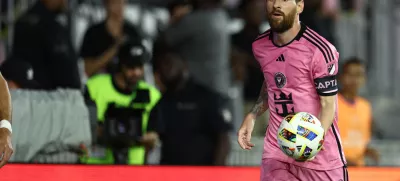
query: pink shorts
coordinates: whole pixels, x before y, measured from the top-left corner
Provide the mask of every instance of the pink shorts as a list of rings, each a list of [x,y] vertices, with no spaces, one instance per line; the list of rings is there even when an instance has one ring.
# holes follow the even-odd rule
[[[332,170],[322,171],[309,169],[296,166],[292,165],[288,163],[282,162],[272,159],[263,159],[261,169],[261,181],[348,181],[348,173],[346,167],[339,168]]]

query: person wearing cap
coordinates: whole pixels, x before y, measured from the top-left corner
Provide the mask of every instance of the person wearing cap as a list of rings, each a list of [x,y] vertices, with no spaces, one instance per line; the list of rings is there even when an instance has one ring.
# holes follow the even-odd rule
[[[11,58],[7,60],[0,66],[0,70],[3,75],[3,76],[7,82],[9,89],[35,89],[39,87],[39,85],[34,79],[34,71],[32,67],[29,63],[26,62],[21,60],[16,60],[15,58]]]
[[[78,62],[79,58],[73,46],[72,40],[69,33],[69,28],[59,21],[61,16],[65,13],[68,6],[68,0],[37,0],[32,7],[21,14],[15,24],[13,30],[12,50],[10,54],[31,64],[35,72],[35,79],[40,85],[40,89],[45,90],[68,89],[81,89],[82,87],[80,74],[78,66]]]
[[[110,105],[117,107],[132,109],[132,111],[140,111],[141,119],[140,123],[141,127],[141,134],[137,140],[131,140],[135,143],[129,148],[127,161],[123,164],[136,165],[143,165],[145,162],[146,148],[152,148],[158,139],[158,135],[156,134],[152,125],[148,120],[149,114],[161,97],[161,93],[154,87],[143,81],[144,68],[143,65],[149,58],[148,53],[140,42],[128,42],[121,46],[117,56],[119,61],[118,66],[118,71],[111,74],[100,74],[92,76],[87,82],[86,86],[85,95],[86,99],[93,101],[97,108],[98,127],[97,132],[99,140],[106,134],[108,117],[111,107]],[[91,149],[88,150],[89,154],[81,159],[81,163],[92,164],[118,164],[111,148],[109,147],[98,149],[98,145],[95,153],[91,154]],[[101,153],[97,152],[102,149]]]

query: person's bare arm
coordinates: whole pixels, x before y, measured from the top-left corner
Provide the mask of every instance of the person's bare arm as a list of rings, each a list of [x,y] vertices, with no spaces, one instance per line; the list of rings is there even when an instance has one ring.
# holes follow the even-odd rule
[[[118,51],[118,44],[115,44],[98,57],[92,58],[94,57],[84,57],[85,67],[85,72],[88,77],[92,76],[94,74],[99,71],[107,65],[117,53]]]
[[[11,98],[7,83],[1,74],[0,75],[0,120],[8,120],[11,124],[12,115],[11,117],[12,113]]]
[[[0,154],[1,158],[0,163],[0,167],[3,167],[8,161],[11,157],[13,150],[11,141],[11,137],[12,131],[11,127],[12,111],[11,98],[7,83],[3,77],[0,72],[0,121],[0,134]]]
[[[238,142],[242,149],[251,150],[251,148],[255,146],[251,141],[251,135],[254,128],[254,124],[257,117],[261,115],[267,110],[268,110],[268,95],[265,82],[264,82],[261,88],[260,92],[259,97],[255,104],[251,110],[246,116],[243,121],[241,126],[238,132]]]
[[[334,96],[320,96],[321,109],[320,120],[326,134],[327,131],[331,126],[333,122],[335,114],[336,108],[336,95],[332,95]]]
[[[255,118],[256,118],[263,114],[264,112],[268,110],[268,94],[266,90],[266,86],[264,82],[261,88],[259,96],[255,104],[251,110],[249,114],[253,115],[254,117]]]

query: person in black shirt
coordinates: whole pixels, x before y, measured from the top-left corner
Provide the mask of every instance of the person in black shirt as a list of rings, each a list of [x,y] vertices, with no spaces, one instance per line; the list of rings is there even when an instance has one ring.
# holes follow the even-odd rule
[[[124,12],[125,0],[104,0],[107,15],[104,21],[89,28],[85,34],[80,54],[83,58],[85,63],[85,71],[87,76],[91,76],[102,71],[110,73],[116,68],[117,62],[113,62],[116,55],[121,44],[125,41],[131,41],[140,40],[140,36],[136,29],[124,20]]]
[[[39,87],[38,83],[34,80],[34,73],[33,69],[30,64],[24,61],[16,59],[15,57],[9,57],[0,67],[0,71],[3,76],[7,82],[8,84],[9,89],[35,89]]]
[[[264,77],[260,69],[258,62],[253,58],[252,44],[255,39],[260,33],[260,28],[264,19],[263,16],[264,12],[263,1],[261,0],[247,0],[241,2],[240,7],[245,24],[244,28],[236,34],[232,35],[232,42],[234,50],[242,53],[241,59],[240,61],[244,63],[246,68],[245,72],[246,72],[244,83],[244,97],[246,101],[253,102],[257,100],[258,96],[257,92],[263,83]]]
[[[67,5],[66,0],[40,0],[20,18],[16,22],[14,35],[12,55],[31,64],[36,74],[35,79],[40,85],[42,89],[70,88],[75,89],[80,89],[81,87],[80,76],[77,63],[78,58],[73,48],[71,40],[68,32],[68,28],[58,21],[58,16],[66,9]]]
[[[163,56],[157,56],[154,67],[157,74],[159,75],[164,92],[161,99],[150,115],[150,122],[157,124],[156,129],[160,136],[162,143],[160,164],[165,165],[224,165],[230,148],[230,142],[228,134],[231,129],[231,123],[232,117],[231,113],[227,107],[228,100],[218,94],[199,84],[190,78],[185,62],[175,54],[168,53]]]

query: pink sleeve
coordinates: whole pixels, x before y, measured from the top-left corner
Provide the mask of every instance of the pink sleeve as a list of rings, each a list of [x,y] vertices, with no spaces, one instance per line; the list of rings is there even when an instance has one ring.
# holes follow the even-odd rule
[[[318,50],[316,50],[313,59],[312,66],[313,64],[312,71],[314,81],[317,91],[318,94],[322,96],[329,96],[336,95],[338,91],[338,86],[336,76],[338,72],[339,67],[338,66],[338,60],[339,54],[336,50],[332,50],[333,56],[333,58],[330,58],[330,54],[329,53],[325,54],[322,52]]]

